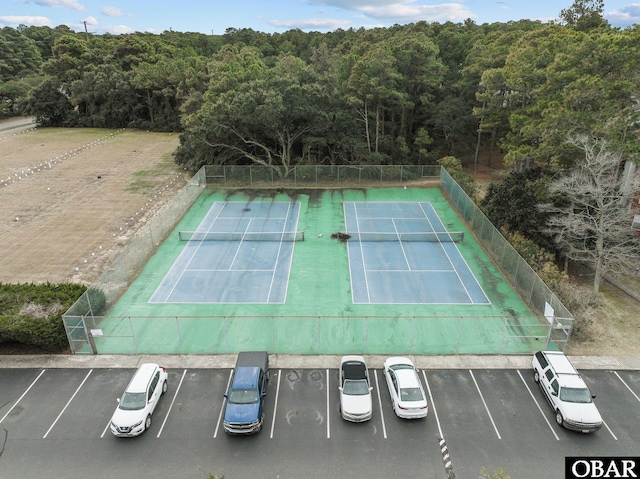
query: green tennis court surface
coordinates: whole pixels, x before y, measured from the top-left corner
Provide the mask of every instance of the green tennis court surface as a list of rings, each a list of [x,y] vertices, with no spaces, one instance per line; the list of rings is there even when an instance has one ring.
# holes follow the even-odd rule
[[[382,188],[351,190],[293,190],[289,194],[272,190],[246,192],[233,190],[205,189],[171,235],[159,248],[136,280],[100,323],[101,335],[94,338],[99,354],[170,353],[199,354],[228,353],[251,349],[265,349],[273,353],[328,354],[362,353],[367,354],[484,354],[529,352],[536,348],[536,337],[544,337],[547,330],[518,296],[478,244],[470,231],[437,188]],[[347,202],[429,203],[447,231],[464,232],[464,241],[453,243],[489,301],[484,303],[457,303],[446,300],[441,304],[353,304],[348,244],[331,238],[332,233],[346,230],[344,207]],[[152,297],[186,246],[193,242],[181,240],[178,231],[197,231],[202,220],[216,202],[235,202],[246,204],[291,202],[300,204],[297,230],[304,231],[304,241],[296,241],[291,262],[285,301],[281,303],[149,303]],[[253,247],[259,252],[259,240]]]

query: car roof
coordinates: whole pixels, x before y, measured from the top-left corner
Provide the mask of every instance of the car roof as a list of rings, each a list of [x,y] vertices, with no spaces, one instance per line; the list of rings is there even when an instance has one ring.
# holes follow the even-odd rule
[[[257,387],[261,368],[257,367],[244,367],[240,368],[237,368],[234,375],[233,382],[231,387],[239,389],[251,389]]]
[[[146,388],[154,373],[159,367],[156,363],[145,363],[140,366],[132,378],[128,386],[127,387],[126,392],[135,393],[146,392]]]
[[[413,370],[409,369],[400,369],[394,371],[396,376],[398,380],[398,384],[403,388],[412,387],[420,387],[421,385],[417,376]]]
[[[579,375],[575,374],[559,374],[557,376],[559,383],[561,387],[576,388],[587,388],[587,387],[584,381]]]
[[[577,374],[576,369],[565,354],[561,352],[550,351],[542,352],[546,357],[548,362],[554,369],[557,374]]]

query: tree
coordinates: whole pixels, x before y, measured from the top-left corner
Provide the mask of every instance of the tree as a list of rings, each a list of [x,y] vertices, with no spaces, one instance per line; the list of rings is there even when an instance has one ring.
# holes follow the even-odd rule
[[[490,184],[486,194],[480,204],[488,218],[496,227],[509,232],[520,232],[526,237],[534,240],[539,245],[544,244],[544,238],[540,238],[540,232],[546,221],[546,214],[531,207],[545,201],[546,188],[544,186],[548,180],[544,170],[540,168],[530,168],[521,172],[513,171],[500,184],[494,183]]]
[[[595,303],[604,274],[610,273],[630,273],[640,262],[640,238],[631,227],[633,214],[629,204],[640,188],[640,180],[633,163],[624,173],[622,155],[611,149],[607,141],[583,136],[569,138],[568,143],[582,152],[582,160],[576,167],[549,182],[549,194],[558,198],[554,204],[541,204],[540,209],[550,214],[546,230],[552,235],[559,250],[570,259],[591,266],[594,272],[593,287],[590,301]]]
[[[561,10],[560,14],[560,18],[564,21],[566,25],[577,30],[585,31],[596,28],[607,27],[609,23],[603,18],[604,8],[604,0],[575,0],[570,8]]]
[[[304,147],[306,136],[319,136],[330,124],[327,112],[323,109],[326,93],[316,81],[313,71],[301,60],[287,54],[281,55],[273,67],[269,69],[250,53],[253,49],[243,48],[239,50],[220,52],[233,58],[233,63],[211,64],[212,69],[220,68],[220,75],[211,82],[202,108],[188,120],[190,126],[181,137],[181,145],[176,154],[176,162],[197,168],[204,164],[255,163],[271,169],[283,179],[307,151]],[[247,80],[239,82],[242,77]]]

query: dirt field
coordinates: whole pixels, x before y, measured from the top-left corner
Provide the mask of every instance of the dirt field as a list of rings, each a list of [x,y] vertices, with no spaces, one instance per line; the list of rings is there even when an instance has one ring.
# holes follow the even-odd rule
[[[190,176],[174,164],[171,155],[178,143],[178,135],[125,130],[121,131],[90,129],[46,129],[24,130],[16,134],[0,125],[0,282],[11,283],[38,282],[76,282],[90,284],[98,278],[105,266],[114,260],[135,232],[167,201],[184,185]]]

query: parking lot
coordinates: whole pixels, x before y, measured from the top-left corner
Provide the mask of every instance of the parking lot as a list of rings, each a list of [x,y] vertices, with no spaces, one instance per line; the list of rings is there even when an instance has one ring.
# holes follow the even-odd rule
[[[0,369],[0,469],[2,478],[107,477],[207,478],[209,473],[230,479],[253,478],[348,477],[447,478],[439,438],[445,439],[453,470],[457,478],[476,478],[482,466],[493,472],[501,466],[509,476],[521,479],[564,478],[564,456],[636,455],[640,447],[640,371],[590,370],[581,372],[607,425],[590,436],[566,431],[556,425],[553,414],[528,369],[424,369],[419,372],[429,399],[429,415],[425,420],[403,421],[394,415],[381,368],[371,370],[374,403],[373,420],[359,425],[342,421],[338,407],[338,369],[271,369],[264,427],[258,435],[247,437],[227,436],[221,426],[224,395],[232,369],[169,369],[169,389],[154,413],[152,427],[137,439],[120,439],[113,437],[107,428],[118,398],[135,370],[131,369]]]

